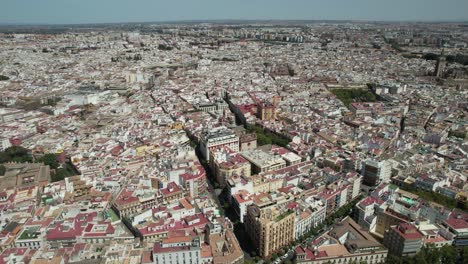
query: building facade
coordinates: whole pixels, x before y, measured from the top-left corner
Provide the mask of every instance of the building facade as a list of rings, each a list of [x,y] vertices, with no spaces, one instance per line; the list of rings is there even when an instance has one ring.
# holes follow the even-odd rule
[[[290,243],[294,240],[295,212],[288,210],[282,212],[273,206],[269,206],[265,208],[261,208],[258,206],[253,204],[248,207],[245,219],[245,224],[246,230],[252,240],[259,255],[264,258],[267,258]]]
[[[391,227],[385,232],[384,237],[383,243],[388,249],[390,254],[398,256],[411,256],[416,254],[420,250],[423,245],[423,236],[416,227],[409,223],[403,223]]]
[[[197,237],[181,237],[177,238],[164,239],[161,243],[155,243],[153,247],[153,264],[171,264],[188,263],[197,264],[201,263],[201,256],[200,239]]]
[[[219,149],[224,146],[228,147],[235,152],[239,152],[239,137],[231,130],[224,127],[219,127],[219,128],[208,130],[202,137],[200,141],[200,149],[203,156],[206,160],[210,160],[210,152],[215,149]]]

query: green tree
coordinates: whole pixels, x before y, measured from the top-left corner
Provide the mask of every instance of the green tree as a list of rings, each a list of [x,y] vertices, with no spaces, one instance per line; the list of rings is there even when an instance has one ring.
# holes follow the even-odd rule
[[[270,144],[272,143],[271,139],[266,136],[267,135],[262,134],[258,134],[257,137],[257,141],[259,146],[264,145]]]
[[[398,264],[402,263],[402,260],[398,257],[394,255],[390,255],[390,253],[387,257],[386,262],[388,264]]]
[[[56,169],[54,173],[51,176],[51,181],[54,182],[62,180],[67,177],[71,177],[70,176],[76,175],[76,173],[71,164],[67,163],[64,166],[64,167]]]
[[[415,255],[413,259],[416,262],[414,263],[423,264],[428,264],[427,260],[423,254],[418,254],[416,255]]]
[[[457,263],[458,258],[458,254],[456,249],[452,246],[446,245],[441,248],[435,248],[432,244],[424,247],[415,255],[411,257],[400,257],[392,255],[388,255],[386,263],[389,264],[406,264],[406,263],[410,264],[414,263],[423,264],[453,264]]]
[[[57,156],[54,154],[45,154],[45,155],[38,159],[37,158],[37,162],[42,162],[46,165],[49,165],[52,169],[56,169],[59,167],[59,163],[57,161]]]
[[[31,162],[32,160],[28,150],[22,147],[18,146],[12,146],[2,151],[4,152],[0,152],[0,163],[13,162],[20,162],[18,163],[27,162]]]
[[[334,89],[330,91],[336,95],[338,99],[342,101],[345,106],[349,107],[350,104],[354,102],[375,102],[376,98],[374,94],[368,90],[362,89]]]
[[[456,250],[453,246],[445,245],[441,248],[440,249],[440,255],[441,263],[446,264],[453,264],[457,263],[458,255]]]
[[[422,248],[422,250],[416,255],[422,255],[428,264],[429,263],[433,264],[436,263],[440,263],[440,254],[439,249],[434,247],[434,246],[429,244],[429,245],[426,246]]]
[[[257,142],[260,147],[262,145],[275,144],[279,146],[286,147],[290,141],[290,140],[284,137],[268,131],[265,131],[261,126],[257,125],[247,125],[246,128],[249,133],[256,133],[257,137]]]
[[[1,176],[5,175],[6,171],[6,167],[4,165],[0,164],[0,176]]]
[[[57,171],[56,172],[51,174],[51,182],[55,182],[63,180],[65,178],[65,174],[63,173],[64,172],[59,170]]]
[[[439,193],[422,190],[421,189],[417,189],[413,187],[404,187],[402,186],[401,188],[417,195],[425,200],[435,202],[449,208],[458,208],[464,210],[468,207],[468,203],[464,202],[460,202],[455,199],[451,198]]]
[[[468,264],[468,247],[464,247],[462,253],[461,252],[462,256],[462,263],[464,264]]]

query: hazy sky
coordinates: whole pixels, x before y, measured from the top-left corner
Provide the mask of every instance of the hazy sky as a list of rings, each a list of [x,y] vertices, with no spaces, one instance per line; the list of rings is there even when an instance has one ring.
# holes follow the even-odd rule
[[[468,0],[163,0],[23,0],[0,0],[0,23],[44,23],[48,24],[75,23],[127,22],[193,20],[212,19],[281,19],[342,20],[401,20],[422,21],[459,20],[468,21]]]

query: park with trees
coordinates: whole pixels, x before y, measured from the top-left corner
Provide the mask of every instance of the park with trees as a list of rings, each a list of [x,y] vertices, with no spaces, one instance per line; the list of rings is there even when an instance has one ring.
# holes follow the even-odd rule
[[[349,107],[350,104],[354,102],[373,102],[377,101],[377,99],[375,95],[370,91],[366,89],[332,89],[331,92],[347,107]]]
[[[61,165],[58,161],[57,154],[49,153],[35,159],[35,163],[44,163],[45,165],[49,165],[52,171],[51,174],[51,182],[59,181],[71,176],[78,174],[70,162],[66,162]],[[0,152],[0,175],[4,175],[6,169],[3,164],[11,162],[18,163],[24,163],[33,162],[33,157],[30,151],[24,147],[18,146],[12,146]]]

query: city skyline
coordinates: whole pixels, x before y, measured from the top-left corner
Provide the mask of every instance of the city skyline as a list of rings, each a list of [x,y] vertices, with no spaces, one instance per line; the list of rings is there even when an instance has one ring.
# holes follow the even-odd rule
[[[238,0],[234,1],[84,0],[18,0],[5,2],[0,11],[0,262],[29,264],[124,263],[147,264],[356,264],[468,263],[468,13],[468,0],[408,0],[321,0]]]
[[[98,3],[89,0],[79,1],[68,1],[46,0],[38,2],[29,0],[5,2],[0,12],[0,24],[75,24],[153,22],[166,22],[212,20],[316,20],[369,21],[387,21],[440,22],[468,21],[468,14],[463,11],[468,9],[468,2],[459,0],[440,1],[430,0],[415,0],[408,3],[402,0],[388,2],[367,0],[347,1],[342,0],[316,1],[295,0],[290,2],[276,0],[234,1],[230,2],[209,0],[204,0],[200,2],[181,0],[167,2],[143,0],[136,2],[121,0],[112,1],[103,0]],[[112,7],[112,12],[107,11]]]

